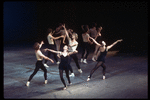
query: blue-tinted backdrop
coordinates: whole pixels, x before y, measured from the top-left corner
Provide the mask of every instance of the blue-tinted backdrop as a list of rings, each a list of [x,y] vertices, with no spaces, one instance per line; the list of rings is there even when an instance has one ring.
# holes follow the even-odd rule
[[[4,29],[3,33],[4,31],[4,43],[13,43],[26,42],[30,42],[34,37],[34,36],[37,32],[37,20],[36,7],[35,3],[31,2],[4,2],[3,5],[3,17]]]

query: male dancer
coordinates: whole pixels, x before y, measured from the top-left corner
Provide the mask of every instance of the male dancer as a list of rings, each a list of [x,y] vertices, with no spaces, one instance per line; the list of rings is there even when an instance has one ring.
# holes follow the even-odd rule
[[[48,44],[49,42],[48,48],[51,49],[55,50],[56,46],[55,48],[54,41],[52,41],[60,38],[63,38],[64,36],[63,35],[58,37],[53,37],[52,34],[53,36],[52,29],[48,29],[48,36],[47,34]],[[57,64],[61,63],[59,62],[56,54],[48,51],[48,57],[50,57],[51,53],[54,55],[54,58]],[[50,67],[46,64],[47,62],[47,60],[45,60],[44,65],[46,67]]]
[[[89,38],[90,37],[88,33],[89,29],[88,25],[82,25],[81,27],[83,31],[82,36],[83,42],[82,47],[83,45],[83,49],[81,59],[80,63],[81,62],[82,62],[86,64],[87,64],[87,61],[86,61],[89,54],[90,44],[92,44],[92,43]],[[85,54],[85,50],[87,52],[86,55]],[[83,56],[85,55],[85,57]]]

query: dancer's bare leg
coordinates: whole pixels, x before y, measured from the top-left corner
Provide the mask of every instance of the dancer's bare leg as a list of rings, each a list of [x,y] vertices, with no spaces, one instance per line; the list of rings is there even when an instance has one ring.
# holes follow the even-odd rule
[[[94,61],[96,61],[98,49],[100,47],[97,45],[95,45],[95,49],[92,59]]]
[[[61,40],[55,40],[56,46],[56,50],[59,51],[60,51]],[[56,55],[60,58],[59,54]]]

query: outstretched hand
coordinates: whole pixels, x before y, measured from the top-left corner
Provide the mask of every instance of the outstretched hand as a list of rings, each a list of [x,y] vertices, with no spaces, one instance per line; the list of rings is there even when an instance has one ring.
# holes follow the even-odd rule
[[[43,40],[42,42],[41,40],[41,44],[44,44]]]
[[[124,41],[122,40],[124,39],[120,39],[120,40],[117,41],[119,42]]]
[[[63,27],[64,28],[65,28],[65,24],[61,26]]]
[[[78,53],[77,49],[76,51],[75,49],[74,53]]]
[[[44,52],[45,52],[49,49],[47,48],[45,49],[41,50]]]

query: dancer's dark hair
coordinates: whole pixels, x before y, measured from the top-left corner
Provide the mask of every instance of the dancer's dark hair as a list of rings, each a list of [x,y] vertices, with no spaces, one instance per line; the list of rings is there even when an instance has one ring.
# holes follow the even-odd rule
[[[53,31],[51,30],[53,29],[49,28],[47,30],[47,35]]]
[[[41,45],[37,42],[36,42],[33,47],[36,51],[37,50],[39,49],[39,45]]]
[[[89,26],[87,25],[81,25],[81,27],[84,33],[87,32],[88,32],[89,28]]]

